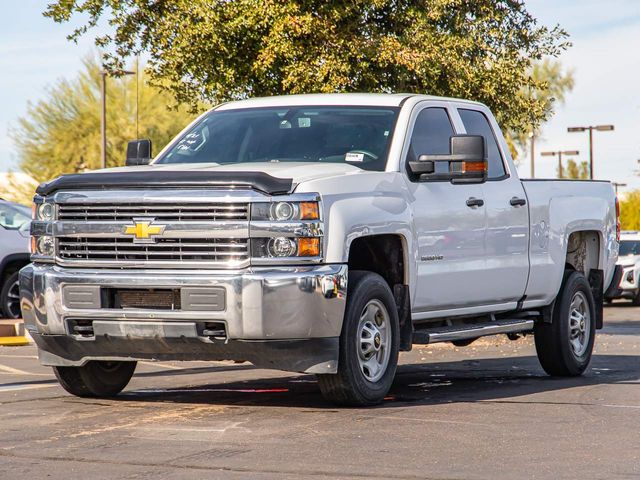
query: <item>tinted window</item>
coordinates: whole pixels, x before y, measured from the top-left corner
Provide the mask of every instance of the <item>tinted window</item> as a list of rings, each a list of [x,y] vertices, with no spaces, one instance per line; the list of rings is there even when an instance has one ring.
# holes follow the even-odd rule
[[[452,125],[448,115],[444,108],[426,108],[420,112],[417,118],[413,129],[408,157],[408,161],[415,161],[420,155],[441,154],[446,154],[450,153],[450,137],[455,134]],[[436,173],[445,173],[448,169],[446,162],[436,162]]]
[[[5,228],[16,230],[20,228],[31,220],[31,213],[30,208],[19,205],[13,205],[6,203],[0,203],[0,225]]]
[[[502,158],[492,129],[486,117],[482,112],[472,110],[460,109],[458,111],[466,130],[467,134],[474,135],[481,135],[484,137],[487,149],[488,159],[488,178],[495,178],[504,176],[506,174]]]
[[[620,242],[619,251],[619,256],[634,255],[640,255],[640,241],[624,240]]]
[[[398,108],[348,106],[326,107],[311,107],[253,108],[211,112],[179,139],[156,163],[203,163],[234,164],[258,162],[313,162],[346,163],[367,170],[384,171],[386,164],[387,151],[397,116]]]

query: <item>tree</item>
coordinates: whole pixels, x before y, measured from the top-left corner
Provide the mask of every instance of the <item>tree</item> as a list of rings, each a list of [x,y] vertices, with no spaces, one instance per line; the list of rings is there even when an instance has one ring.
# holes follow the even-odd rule
[[[589,179],[589,163],[585,161],[578,163],[572,159],[568,159],[567,164],[563,167],[562,176],[557,168],[556,171],[556,175],[558,178],[571,179],[577,179],[582,180]]]
[[[640,190],[634,190],[627,193],[620,201],[620,216],[621,226],[623,230],[640,230]]]
[[[541,124],[553,115],[555,105],[564,103],[566,96],[574,87],[574,79],[572,70],[564,71],[560,62],[546,58],[544,60],[534,63],[530,69],[529,74],[533,81],[522,88],[520,93],[529,102],[533,101],[541,105],[544,113],[542,123],[532,117],[530,124],[523,128],[508,131],[506,135],[512,151],[514,158],[518,157],[517,149],[524,151],[528,146],[532,136],[539,136]]]
[[[96,38],[96,44],[107,51],[104,60],[106,67],[115,70],[122,69],[128,56],[144,51],[148,53],[150,78],[154,83],[172,91],[176,99],[193,104],[200,101],[217,102],[256,96],[318,92],[410,92],[469,98],[484,102],[494,111],[505,129],[516,130],[538,124],[548,113],[543,100],[520,94],[523,87],[534,90],[547,88],[528,74],[532,62],[549,55],[556,56],[569,45],[565,30],[540,26],[520,0],[356,0],[348,2],[333,0],[165,0],[57,0],[47,7],[45,15],[58,22],[67,22],[74,15],[88,20],[69,37],[75,40],[104,18],[113,29],[112,33]]]
[[[100,125],[101,100],[100,89],[101,82],[99,65],[93,57],[87,57],[84,61],[84,68],[75,80],[61,80],[49,89],[47,98],[35,104],[30,104],[26,116],[18,120],[18,126],[10,132],[18,151],[21,169],[39,181],[45,181],[61,174],[99,168],[101,164],[100,149],[101,140]],[[128,141],[136,138],[136,76],[108,79],[107,110],[108,167],[123,165]],[[195,116],[184,106],[169,108],[173,101],[171,95],[148,85],[145,76],[141,74],[139,89],[139,137],[151,139],[155,150],[163,146]]]

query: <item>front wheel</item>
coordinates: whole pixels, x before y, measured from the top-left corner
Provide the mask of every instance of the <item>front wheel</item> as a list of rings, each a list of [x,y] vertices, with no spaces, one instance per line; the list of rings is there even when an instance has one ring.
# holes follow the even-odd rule
[[[370,272],[354,271],[349,273],[347,303],[340,339],[339,365],[337,374],[326,374],[318,375],[318,381],[321,392],[326,399],[339,405],[360,406],[374,405],[381,402],[389,390],[393,381],[397,365],[399,348],[399,322],[394,298],[386,281],[380,275]]]
[[[591,359],[595,337],[595,304],[589,283],[582,273],[572,271],[566,273],[561,290],[556,299],[553,311],[552,323],[538,323],[534,329],[536,350],[542,367],[549,375],[558,376],[577,376],[583,374]]]
[[[78,367],[53,367],[54,373],[62,387],[68,392],[76,396],[83,397],[111,397],[116,395],[124,389],[132,377],[137,364],[136,362],[122,361],[89,361],[84,366]]]
[[[4,318],[17,319],[21,317],[19,286],[19,273],[17,271],[9,275],[4,284],[0,286],[0,314],[4,314]]]

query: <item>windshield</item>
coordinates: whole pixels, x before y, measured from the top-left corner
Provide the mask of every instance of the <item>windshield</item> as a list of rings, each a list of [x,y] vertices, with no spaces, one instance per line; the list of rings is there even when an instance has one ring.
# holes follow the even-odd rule
[[[640,255],[640,241],[633,240],[624,240],[620,242],[619,251],[619,256],[634,255]]]
[[[6,229],[17,230],[31,221],[31,209],[22,205],[5,203],[0,203],[0,225]]]
[[[258,162],[308,162],[347,163],[366,170],[384,171],[389,144],[399,109],[384,107],[300,107],[256,108],[211,112],[185,134],[154,163],[159,164],[182,163],[202,163],[235,164]]]

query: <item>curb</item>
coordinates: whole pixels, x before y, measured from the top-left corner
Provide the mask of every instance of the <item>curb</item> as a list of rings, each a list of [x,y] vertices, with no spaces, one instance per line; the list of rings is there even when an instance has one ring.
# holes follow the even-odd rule
[[[31,343],[30,339],[25,331],[23,320],[0,320],[0,346],[19,346],[28,345]]]

